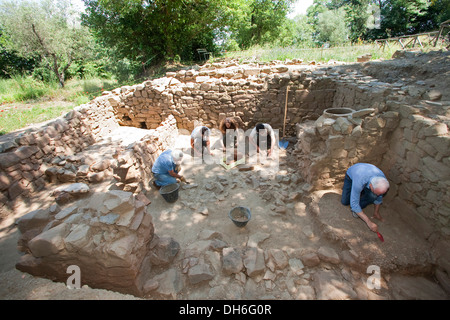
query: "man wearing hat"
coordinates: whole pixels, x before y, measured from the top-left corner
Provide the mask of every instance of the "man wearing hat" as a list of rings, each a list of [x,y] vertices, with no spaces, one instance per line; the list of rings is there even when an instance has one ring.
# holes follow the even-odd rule
[[[171,184],[177,183],[177,179],[183,180],[183,176],[178,174],[181,169],[181,164],[183,157],[183,152],[180,150],[173,150],[169,149],[160,154],[160,155],[156,160],[152,167],[152,172],[154,179],[153,183],[155,187],[159,189],[160,187]]]

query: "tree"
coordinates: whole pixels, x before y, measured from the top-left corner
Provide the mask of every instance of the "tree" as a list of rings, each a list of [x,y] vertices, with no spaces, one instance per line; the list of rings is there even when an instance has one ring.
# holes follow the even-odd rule
[[[259,44],[263,44],[267,42],[271,42],[278,37],[280,28],[286,19],[286,15],[288,12],[293,1],[291,0],[280,0],[276,1],[266,0],[254,0],[250,6],[250,11],[248,28],[246,31],[246,36],[242,44],[244,47]]]
[[[336,10],[329,10],[327,9],[318,15],[317,32],[318,30],[318,40],[321,42],[327,42],[333,45],[338,45],[343,43],[347,41],[349,32],[347,26],[345,22],[345,11],[343,7]]]
[[[115,48],[119,56],[140,62],[143,66],[166,60],[187,59],[195,58],[196,49],[203,47],[213,52],[215,48],[214,39],[217,33],[222,32],[230,13],[227,4],[232,0],[185,0],[181,1],[165,0],[146,1],[142,0],[84,0],[86,12],[82,17],[83,24],[89,27],[100,42],[107,46]]]
[[[36,55],[40,57],[42,65],[52,71],[59,80],[59,84],[64,88],[67,70],[74,60],[84,58],[90,47],[89,43],[90,39],[88,30],[76,24],[76,21],[70,10],[71,6],[69,1],[59,1],[43,0],[39,3],[28,1],[23,1],[17,4],[13,1],[3,2],[0,8],[0,19],[5,35],[3,39],[6,47],[24,57],[35,57]]]
[[[381,38],[401,36],[407,34],[413,34],[419,32],[420,30],[424,31],[420,26],[422,17],[426,16],[431,3],[429,0],[379,0],[380,11],[381,13],[381,27],[377,30],[371,30],[370,35],[371,38]]]

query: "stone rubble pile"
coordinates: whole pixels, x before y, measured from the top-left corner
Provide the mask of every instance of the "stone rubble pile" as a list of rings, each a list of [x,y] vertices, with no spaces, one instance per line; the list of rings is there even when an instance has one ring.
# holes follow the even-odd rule
[[[151,265],[143,262],[148,260],[149,247],[154,234],[151,214],[146,211],[146,204],[135,197],[132,193],[119,190],[113,190],[107,192],[94,194],[63,208],[56,204],[48,208],[39,209],[31,212],[22,217],[16,222],[21,235],[19,242],[19,249],[24,253],[15,267],[20,270],[38,276],[46,277],[56,281],[66,282],[68,278],[67,269],[70,265],[74,265],[80,268],[82,285],[87,284],[92,287],[108,289],[124,293],[142,295],[143,282]]]

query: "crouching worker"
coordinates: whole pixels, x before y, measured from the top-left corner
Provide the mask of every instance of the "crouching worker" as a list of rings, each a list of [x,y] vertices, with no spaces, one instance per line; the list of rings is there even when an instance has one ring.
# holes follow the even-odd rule
[[[343,186],[341,202],[344,205],[350,205],[350,207],[353,217],[362,219],[367,225],[371,231],[375,232],[379,231],[377,225],[371,221],[362,210],[370,204],[374,204],[374,217],[383,222],[383,220],[379,212],[383,197],[387,192],[389,188],[389,183],[382,171],[374,165],[366,163],[357,163],[349,168],[346,173]]]
[[[211,154],[210,145],[210,139],[211,131],[208,127],[204,126],[198,126],[192,131],[190,141],[191,146],[192,150],[192,154],[190,154],[194,157],[203,157],[204,153],[205,151],[206,153],[204,154],[213,155]]]
[[[177,179],[183,180],[183,176],[178,173],[181,171],[181,164],[183,157],[183,152],[180,150],[171,150],[169,149],[160,154],[160,155],[156,160],[152,167],[152,172],[154,180],[153,183],[155,187],[159,189],[160,187],[171,184],[177,183]]]
[[[273,128],[269,124],[265,123],[258,123],[252,130],[249,137],[249,142],[253,151],[255,148],[258,154],[261,151],[267,152],[267,156],[270,157],[276,145],[276,139]]]

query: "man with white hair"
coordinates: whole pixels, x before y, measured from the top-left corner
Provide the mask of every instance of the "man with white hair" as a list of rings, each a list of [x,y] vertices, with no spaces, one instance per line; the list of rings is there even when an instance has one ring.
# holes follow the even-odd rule
[[[349,168],[346,173],[343,186],[341,202],[344,205],[350,205],[351,211],[355,218],[361,218],[373,232],[378,232],[378,228],[376,224],[371,221],[363,211],[364,208],[373,203],[374,205],[374,217],[381,221],[384,221],[379,212],[379,211],[383,196],[386,194],[389,188],[389,183],[382,171],[374,165],[366,163],[357,163]]]
[[[178,173],[181,171],[181,164],[183,157],[183,152],[180,150],[174,150],[168,149],[160,154],[160,155],[156,160],[152,167],[152,172],[154,179],[153,183],[156,188],[159,188],[163,186],[176,183],[178,179],[182,180],[183,176]]]

